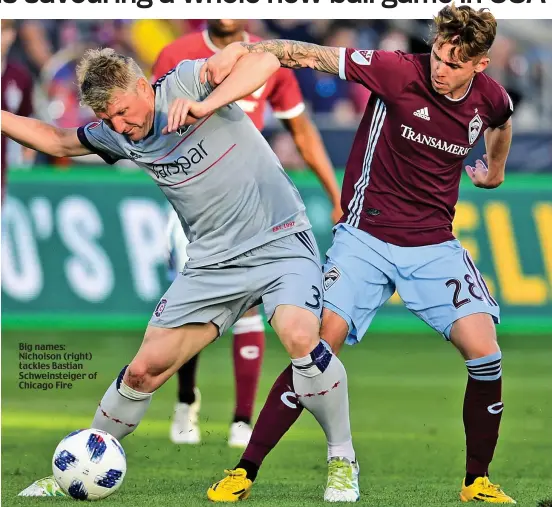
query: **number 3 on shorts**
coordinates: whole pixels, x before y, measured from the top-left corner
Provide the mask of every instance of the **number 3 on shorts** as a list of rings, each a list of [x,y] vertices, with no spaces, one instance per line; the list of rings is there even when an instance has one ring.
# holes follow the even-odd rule
[[[321,306],[320,298],[321,300],[321,293],[317,286],[312,285],[313,295],[314,302],[305,301],[305,305],[308,307],[312,309],[319,309]]]

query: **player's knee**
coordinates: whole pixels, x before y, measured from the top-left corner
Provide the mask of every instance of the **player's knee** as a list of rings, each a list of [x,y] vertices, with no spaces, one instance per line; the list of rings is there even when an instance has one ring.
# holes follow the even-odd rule
[[[159,382],[157,381],[158,375],[153,375],[151,369],[148,364],[148,363],[142,360],[134,360],[128,367],[123,380],[127,386],[137,391],[144,392],[151,392],[157,389]]]
[[[319,342],[319,338],[318,333],[298,322],[292,321],[281,330],[281,338],[284,345],[289,354],[292,358],[303,357],[309,354]]]
[[[493,320],[489,314],[482,313],[474,314],[458,319],[452,326],[449,335],[451,341],[464,357],[465,360],[477,359],[500,352]]]
[[[466,344],[462,352],[466,360],[478,359],[495,354],[500,353],[500,348],[496,339],[497,338],[491,338],[484,340],[474,341]]]

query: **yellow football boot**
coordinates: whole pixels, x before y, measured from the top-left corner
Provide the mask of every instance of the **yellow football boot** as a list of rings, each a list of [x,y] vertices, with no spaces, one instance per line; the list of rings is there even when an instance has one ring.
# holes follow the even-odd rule
[[[214,502],[236,502],[240,500],[245,500],[250,494],[253,483],[249,478],[248,480],[246,470],[242,468],[239,468],[225,471],[228,476],[214,484],[208,489],[207,494],[208,499]]]
[[[488,477],[479,477],[469,486],[465,486],[465,478],[462,484],[460,498],[463,502],[476,501],[492,503],[503,503],[516,504],[515,500],[506,494],[500,489],[500,485],[491,483]]]

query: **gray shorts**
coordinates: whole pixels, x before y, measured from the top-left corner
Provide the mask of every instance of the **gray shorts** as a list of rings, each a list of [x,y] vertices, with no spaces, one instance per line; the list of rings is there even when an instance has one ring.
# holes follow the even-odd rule
[[[213,265],[197,268],[187,268],[178,275],[157,305],[149,324],[156,327],[175,328],[185,324],[213,322],[218,327],[220,336],[237,321],[246,311],[262,302],[268,319],[271,319],[278,305],[292,305],[309,310],[320,319],[323,302],[322,275],[318,248],[313,233],[309,230],[280,238],[232,259]]]

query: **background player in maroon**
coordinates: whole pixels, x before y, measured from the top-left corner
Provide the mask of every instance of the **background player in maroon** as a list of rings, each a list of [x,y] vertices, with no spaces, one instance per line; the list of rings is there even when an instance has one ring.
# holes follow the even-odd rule
[[[1,20],[1,109],[23,116],[28,116],[32,115],[32,92],[33,86],[31,77],[27,70],[19,64],[8,58],[8,53],[17,35],[16,25],[14,20]],[[1,193],[3,201],[7,180],[9,160],[8,153],[8,140],[6,136],[1,135]],[[25,148],[17,147],[19,149],[28,150]]]
[[[332,216],[333,224],[341,218],[340,192],[332,165],[327,155],[316,126],[312,123],[305,111],[305,107],[299,86],[292,70],[281,68],[257,91],[237,102],[259,130],[263,130],[267,104],[271,106],[274,116],[282,121],[291,134],[301,155],[321,181],[333,206]],[[257,309],[253,308],[240,319],[233,328],[233,349],[236,395],[236,404],[228,439],[229,446],[245,447],[251,435],[251,422],[264,352],[264,325]],[[207,58],[234,41],[257,42],[260,38],[250,34],[245,30],[246,20],[221,19],[207,21],[207,30],[184,35],[163,49],[154,65],[153,72],[155,80],[162,76],[184,59]],[[195,356],[178,371],[179,390],[170,434],[172,442],[194,444],[200,441],[198,418],[200,403],[200,393],[196,386],[196,374],[199,356]],[[185,248],[186,241],[176,216],[171,216],[169,223],[170,242],[174,252],[173,259],[185,259],[185,252],[177,251]],[[182,266],[175,266],[177,271],[182,270]]]
[[[481,136],[485,137],[488,167],[482,160],[465,170],[476,186],[492,189],[502,184],[511,140],[512,103],[501,85],[483,73],[489,62],[489,51],[496,35],[496,21],[489,11],[451,5],[442,9],[434,20],[434,33],[430,55],[413,55],[395,52],[323,47],[294,41],[270,41],[254,44],[234,44],[205,64],[203,75],[217,84],[243,53],[263,51],[275,54],[283,66],[295,68],[308,67],[361,83],[373,92],[358,130],[346,168],[342,197],[343,217],[335,229],[333,244],[326,256],[324,313],[321,335],[337,352],[345,341],[352,344],[361,340],[378,308],[397,290],[409,309],[455,345],[465,359],[468,375],[463,414],[467,448],[466,473],[459,498],[494,503],[516,503],[488,478],[488,468],[494,454],[503,407],[501,396],[502,377],[501,358],[494,325],[499,319],[499,308],[469,255],[452,234],[452,224],[464,159]],[[250,480],[254,478],[262,461],[300,413],[300,403],[289,402],[294,393],[289,369],[278,378],[259,417],[250,443],[237,467],[246,470]],[[231,487],[231,476],[225,481]]]

